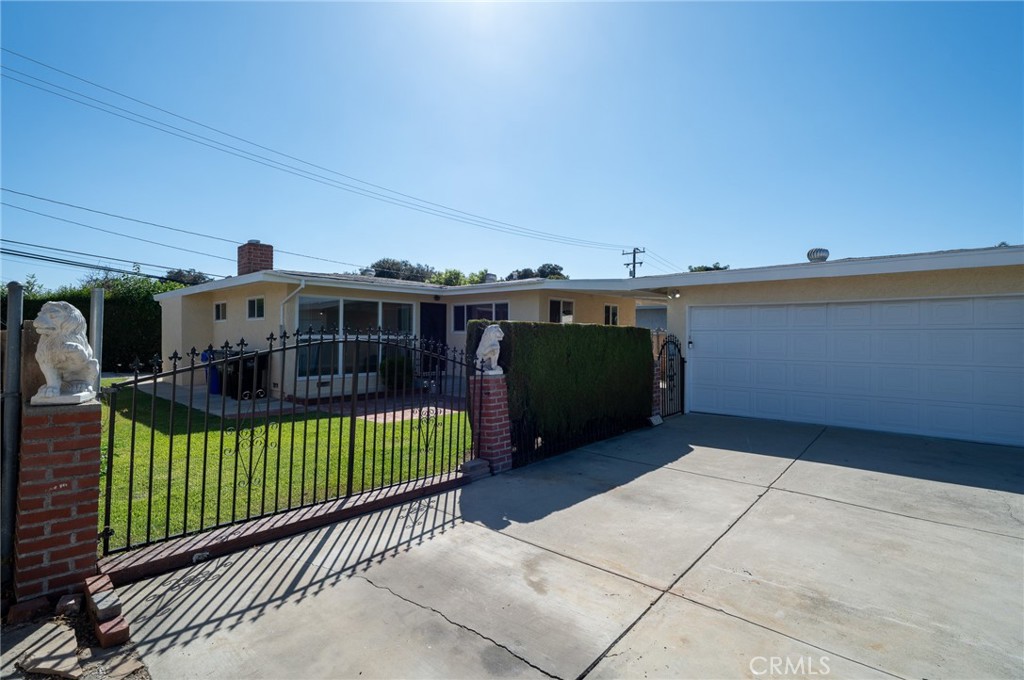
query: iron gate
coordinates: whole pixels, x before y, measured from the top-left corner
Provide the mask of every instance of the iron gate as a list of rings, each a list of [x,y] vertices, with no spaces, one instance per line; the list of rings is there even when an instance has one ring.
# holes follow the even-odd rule
[[[136,360],[133,377],[103,390],[107,404],[102,549],[105,555],[414,480],[454,474],[465,461],[476,456],[478,442],[467,414],[469,375],[476,363],[463,352],[429,341],[377,331],[358,333],[318,331],[267,337],[268,347],[254,351],[245,341],[169,357],[170,369],[165,371],[158,356],[145,368]]]
[[[667,335],[662,342],[658,355],[660,370],[661,416],[668,416],[684,412],[683,392],[685,372],[685,359],[682,355],[681,345],[677,337],[673,335]]]

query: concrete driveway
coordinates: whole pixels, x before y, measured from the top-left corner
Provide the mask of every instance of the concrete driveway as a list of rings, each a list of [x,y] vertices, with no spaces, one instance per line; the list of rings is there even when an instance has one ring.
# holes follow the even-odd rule
[[[154,678],[558,677],[769,678],[791,677],[1020,678],[1024,670],[1024,449],[757,420],[689,415],[431,498],[382,511],[119,589],[138,647]]]

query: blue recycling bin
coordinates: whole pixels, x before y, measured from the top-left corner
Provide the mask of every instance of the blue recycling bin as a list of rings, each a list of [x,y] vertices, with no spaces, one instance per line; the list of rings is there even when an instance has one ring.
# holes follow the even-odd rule
[[[220,368],[217,366],[211,366],[209,363],[217,358],[216,351],[207,350],[202,352],[201,357],[202,361],[208,363],[205,367],[206,372],[206,376],[209,394],[214,395],[221,395],[222,393]]]

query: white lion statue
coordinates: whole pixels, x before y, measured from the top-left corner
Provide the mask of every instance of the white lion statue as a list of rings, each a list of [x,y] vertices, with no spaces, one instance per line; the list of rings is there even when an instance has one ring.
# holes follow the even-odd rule
[[[33,404],[42,403],[78,403],[95,397],[95,386],[99,373],[99,365],[86,336],[86,322],[79,310],[68,302],[45,302],[34,322],[34,326],[40,337],[35,356],[46,381],[31,400]]]
[[[491,324],[484,331],[476,352],[477,359],[482,362],[483,373],[490,375],[499,375],[503,374],[503,370],[498,364],[498,360],[500,352],[500,342],[505,335],[498,324]]]

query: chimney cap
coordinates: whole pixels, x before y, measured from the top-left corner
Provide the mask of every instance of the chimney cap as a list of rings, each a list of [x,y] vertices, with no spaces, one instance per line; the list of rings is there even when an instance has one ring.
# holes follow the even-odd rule
[[[250,239],[246,242],[249,244],[259,244],[262,242],[258,239]]]

